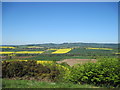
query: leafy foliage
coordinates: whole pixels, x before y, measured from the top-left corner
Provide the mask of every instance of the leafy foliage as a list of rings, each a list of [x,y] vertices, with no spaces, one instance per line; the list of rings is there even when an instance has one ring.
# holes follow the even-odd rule
[[[30,61],[10,61],[12,62],[8,61],[3,61],[2,64],[2,77],[5,78],[16,78],[14,77],[25,78],[25,76],[27,80],[28,79],[33,78],[37,80],[41,80],[46,78],[51,81],[55,81],[62,75],[58,66],[57,68],[55,64],[48,66],[50,67],[41,64],[37,64],[37,62],[32,60],[28,60]]]
[[[73,82],[76,83],[85,83],[98,85],[102,86],[111,87],[111,86],[116,87],[120,87],[120,60],[113,58],[114,59],[110,58],[107,58],[109,59],[104,58],[104,59],[97,60],[99,61],[96,63],[87,63],[83,65],[79,65],[75,66],[71,69],[71,76],[70,74],[68,79]]]
[[[43,80],[59,82],[61,81],[68,82],[76,83],[81,84],[93,84],[98,86],[113,87],[120,87],[120,59],[114,58],[100,58],[96,63],[92,63],[90,62],[83,64],[78,64],[71,67],[66,63],[64,63],[58,64],[54,62],[55,63],[51,63],[37,64],[38,63],[34,60],[22,61],[3,61],[2,64],[2,75],[3,73],[2,77],[5,78],[18,78],[16,77],[23,79],[29,79],[33,78],[36,80]]]

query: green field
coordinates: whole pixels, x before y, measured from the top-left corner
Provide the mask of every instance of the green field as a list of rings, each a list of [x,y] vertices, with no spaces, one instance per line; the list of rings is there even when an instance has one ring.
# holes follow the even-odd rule
[[[42,60],[45,61],[43,60],[48,61],[58,61],[66,59],[92,59],[90,57],[80,56],[74,56],[60,55],[38,55],[40,56],[36,56],[31,58],[24,58],[26,61],[26,59],[29,60]]]
[[[98,88],[98,87],[91,85],[86,85],[88,84],[83,85],[70,83],[66,83],[58,82],[59,83],[53,82],[42,82],[30,80],[15,80],[3,79],[2,82],[2,87],[5,88]]]
[[[41,49],[31,49],[19,47],[15,49],[3,49],[3,51],[12,51],[10,50],[15,51],[24,51],[22,50],[27,51],[44,51],[43,53],[39,54],[16,54],[15,57],[16,60],[18,56],[20,58],[20,56],[26,56],[26,58],[22,58],[20,59],[34,60],[45,60],[50,61],[48,60],[53,61],[58,61],[66,59],[96,59],[98,57],[116,57],[115,53],[119,52],[118,51],[117,49],[113,48],[113,50],[93,50],[92,48],[92,50],[84,48],[85,47],[80,47],[72,49],[70,52],[63,54],[52,54],[52,52],[56,51],[54,50],[47,50],[47,49],[46,47]],[[14,56],[11,56],[13,57],[9,58],[9,55],[2,55],[8,57],[5,59],[10,59],[14,59]],[[29,57],[29,56],[33,56],[34,57]],[[53,47],[56,49],[58,48]]]

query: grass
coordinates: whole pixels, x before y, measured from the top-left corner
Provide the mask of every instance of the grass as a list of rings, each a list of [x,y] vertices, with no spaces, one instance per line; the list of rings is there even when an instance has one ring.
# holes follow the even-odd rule
[[[89,49],[80,48],[76,48],[72,50],[68,53],[70,54],[74,54],[74,55],[78,54],[82,56],[95,56],[93,55],[106,56],[106,55],[110,56],[115,52],[117,51],[113,50],[95,50],[91,49],[93,50]]]
[[[32,60],[44,60],[42,61],[46,60],[44,61],[50,61],[48,60],[53,61],[58,61],[63,59],[63,57],[54,55],[40,55],[38,56],[29,58],[25,58],[23,59]]]
[[[97,87],[90,85],[84,84],[84,85],[69,83],[65,83],[59,82],[61,83],[49,82],[39,82],[41,81],[37,82],[39,81],[27,80],[13,80],[3,79],[2,82],[2,87],[5,88],[97,88]]]
[[[84,56],[72,56],[58,55],[42,55],[44,54],[34,57],[27,58],[23,58],[21,59],[30,60],[42,60],[45,61],[43,60],[48,61],[58,61],[66,59],[92,59],[90,57]]]
[[[85,56],[71,56],[59,55],[61,56],[53,55],[42,55],[44,54],[33,57],[29,57],[28,55],[28,58],[19,58],[21,60],[37,60],[40,61],[38,60],[43,61],[58,61],[66,59],[92,59],[92,58]],[[18,58],[16,57],[16,59],[15,58],[11,59],[7,59],[5,60],[11,61],[12,59],[12,61],[16,60]]]

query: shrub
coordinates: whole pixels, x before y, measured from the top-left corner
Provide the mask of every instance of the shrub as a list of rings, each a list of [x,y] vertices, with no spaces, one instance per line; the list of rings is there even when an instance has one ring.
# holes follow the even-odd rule
[[[109,58],[106,58],[98,60],[98,62],[96,63],[87,63],[83,65],[78,65],[72,68],[71,70],[71,74],[68,79],[73,82],[76,83],[85,83],[97,85],[102,85],[100,86],[104,85],[108,87],[112,87],[110,86],[116,87],[120,87],[120,61],[118,59],[112,58],[113,59]]]
[[[66,63],[68,62],[63,62],[59,64],[62,65],[66,67],[68,67],[70,66]]]
[[[38,65],[37,62],[38,61],[33,60],[30,60],[26,61],[3,61],[2,64],[2,77],[5,78],[15,78],[28,79],[33,78],[37,80],[48,79],[48,81],[58,81],[62,79],[63,79],[63,77],[65,72],[64,70],[64,69],[65,68],[61,68],[55,63],[43,64],[43,65],[39,63]],[[63,74],[62,70],[63,71],[64,71],[64,72]]]

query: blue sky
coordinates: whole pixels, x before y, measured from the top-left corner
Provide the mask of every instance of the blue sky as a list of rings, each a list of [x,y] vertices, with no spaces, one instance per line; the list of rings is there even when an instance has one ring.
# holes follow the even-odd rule
[[[2,33],[3,40],[3,44],[17,44],[15,45],[24,44],[29,44],[48,43],[52,43],[77,42],[81,42],[102,43],[117,43],[118,41],[118,3],[116,2],[75,2],[46,2],[4,2],[2,5],[2,16],[3,20],[2,25],[3,30]]]

